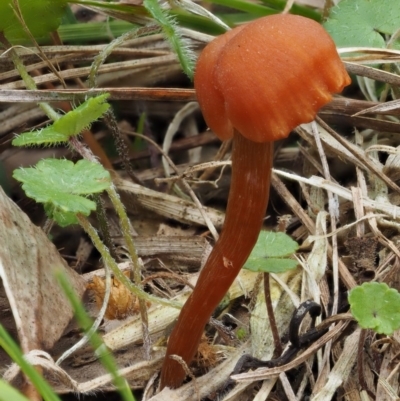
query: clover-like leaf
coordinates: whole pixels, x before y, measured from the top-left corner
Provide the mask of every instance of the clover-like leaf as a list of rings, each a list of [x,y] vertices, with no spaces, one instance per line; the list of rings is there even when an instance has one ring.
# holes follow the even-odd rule
[[[354,317],[362,328],[371,329],[378,333],[383,334],[390,335],[396,330],[400,328],[400,293],[396,290],[389,287],[384,283],[371,282],[363,284],[354,288],[350,291],[348,299],[351,307],[351,312]]]
[[[246,269],[257,272],[280,273],[293,269],[299,264],[294,260],[286,258],[298,250],[298,244],[290,238],[287,234],[280,232],[261,231],[256,244],[252,252],[244,266]]]
[[[332,8],[328,20],[324,23],[324,27],[332,37],[338,47],[372,47],[385,48],[385,43],[384,35],[391,35],[400,27],[400,9],[398,0],[343,0]]]
[[[111,178],[109,172],[103,168],[100,164],[91,162],[86,160],[80,160],[75,164],[68,160],[46,159],[40,161],[34,168],[21,168],[14,171],[13,177],[24,184],[22,186],[28,196],[45,205],[45,210],[49,217],[55,219],[60,226],[66,226],[77,222],[75,215],[79,213],[87,216],[96,208],[96,204],[85,196],[101,192],[106,189],[111,185]]]
[[[62,16],[64,15],[68,0],[1,0],[0,3],[0,31],[4,32],[7,39],[12,43],[29,38],[17,16],[20,10],[22,18],[32,35],[36,38],[44,37],[50,32],[55,31],[60,25]]]
[[[109,95],[107,93],[89,99],[76,108],[70,111],[61,117],[51,125],[43,129],[29,132],[22,133],[12,141],[13,146],[45,145],[58,144],[62,142],[67,142],[71,136],[79,135],[84,129],[89,128],[92,123],[104,115],[110,106],[106,101]]]

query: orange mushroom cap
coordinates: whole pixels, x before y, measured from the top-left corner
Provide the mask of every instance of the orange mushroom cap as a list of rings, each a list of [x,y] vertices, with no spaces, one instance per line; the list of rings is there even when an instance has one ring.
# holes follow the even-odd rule
[[[312,121],[321,107],[331,101],[333,93],[340,93],[351,81],[340,59],[333,41],[320,24],[312,20],[299,16],[287,14],[268,16],[236,28],[220,36],[206,46],[199,58],[196,68],[194,83],[199,103],[208,126],[223,140],[231,138],[235,128],[247,139],[257,142],[274,141],[287,137],[291,130],[300,124]]]

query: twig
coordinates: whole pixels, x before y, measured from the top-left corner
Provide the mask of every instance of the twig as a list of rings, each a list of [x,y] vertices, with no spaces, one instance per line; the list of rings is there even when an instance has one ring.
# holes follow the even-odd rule
[[[264,283],[264,291],[266,307],[271,330],[274,342],[275,349],[272,358],[274,359],[282,354],[283,350],[276,322],[274,312],[272,305],[271,295],[270,290],[270,280],[269,273],[263,273]]]

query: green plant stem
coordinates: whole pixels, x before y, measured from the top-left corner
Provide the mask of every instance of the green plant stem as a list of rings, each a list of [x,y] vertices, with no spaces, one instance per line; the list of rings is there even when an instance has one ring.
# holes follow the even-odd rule
[[[26,88],[30,90],[38,90],[35,82],[26,69],[16,50],[11,45],[5,37],[4,33],[0,32],[0,42],[6,47],[7,51],[15,67],[16,68],[25,84]],[[46,103],[41,102],[37,104],[47,116],[53,121],[59,120],[60,116],[50,105]]]
[[[1,324],[0,327],[0,347],[4,349],[16,364],[17,363],[21,370],[29,379],[34,386],[45,401],[60,401],[60,399],[54,392],[50,386],[43,378],[35,368],[34,366],[27,362],[18,346],[15,343],[7,332]]]
[[[90,223],[86,217],[81,214],[77,214],[77,218],[84,231],[88,234],[91,239],[93,243],[100,253],[104,261],[111,269],[115,277],[121,282],[133,293],[137,296],[152,303],[160,304],[166,306],[181,309],[182,305],[180,303],[156,297],[149,294],[144,291],[140,288],[135,285],[122,273],[114,259],[111,256],[107,248],[102,241],[94,227]]]
[[[158,0],[144,0],[143,5],[151,15],[160,25],[167,40],[176,54],[180,62],[182,68],[186,75],[192,80],[194,73],[194,61],[197,57],[190,47],[190,43],[184,38],[183,38],[181,29],[177,23],[175,18],[169,11],[162,8]]]
[[[90,342],[100,360],[103,365],[111,375],[113,384],[114,384],[121,396],[123,401],[135,401],[128,383],[118,372],[118,369],[115,361],[112,355],[108,350],[101,337],[96,331],[90,332],[93,325],[92,321],[86,313],[77,295],[70,284],[64,272],[58,271],[57,277],[62,288],[69,300],[73,308],[76,319],[87,335]]]
[[[96,203],[96,214],[99,225],[99,228],[105,244],[109,250],[110,253],[113,258],[118,261],[116,250],[113,242],[111,238],[110,229],[107,218],[106,213],[104,202],[100,194],[96,194],[92,197]]]
[[[141,275],[141,266],[134,243],[132,238],[130,221],[126,213],[125,208],[113,184],[107,189],[107,193],[118,215],[121,229],[133,266],[133,276],[136,286],[144,292],[141,285],[142,278]],[[150,337],[148,327],[148,316],[146,302],[142,297],[139,297],[139,306],[142,324],[144,346],[147,357],[150,357]]]
[[[162,30],[160,27],[154,24],[140,28],[135,28],[125,33],[113,40],[113,41],[103,48],[103,50],[94,58],[89,75],[88,84],[90,88],[95,88],[97,85],[96,79],[97,77],[98,71],[101,66],[114,49],[120,46],[127,41],[144,35],[148,35],[158,33]]]
[[[189,0],[167,0],[170,4],[173,11],[175,11],[173,7],[179,7],[178,10],[184,10],[184,12],[189,12],[196,15],[199,15],[211,21],[221,27],[226,31],[230,29],[228,25],[225,24],[222,20],[202,6]]]
[[[123,204],[114,186],[113,185],[106,191],[118,215],[120,222],[122,233],[131,259],[134,266],[134,271],[135,281],[137,285],[141,282],[140,267],[139,259],[137,253],[132,237],[131,228],[132,230],[131,224],[127,215]]]
[[[229,8],[239,10],[248,13],[256,15],[259,17],[267,15],[277,14],[278,10],[277,9],[262,5],[247,1],[239,0],[209,0],[211,3],[220,5],[225,6]]]
[[[142,279],[141,272],[141,264],[139,260],[135,245],[132,239],[131,228],[131,223],[126,213],[125,208],[114,186],[111,185],[107,192],[110,199],[119,217],[121,230],[133,265],[133,278],[136,285],[140,288]],[[119,129],[117,122],[111,110],[109,110],[105,115],[105,120],[113,135],[119,154],[124,162],[125,168],[131,178],[136,177],[130,165],[128,151]],[[151,344],[148,326],[148,317],[146,301],[139,297],[139,308],[141,317],[143,336],[145,354],[148,360],[150,357],[150,346]]]
[[[299,15],[313,19],[319,22],[322,20],[320,13],[306,6],[294,3],[289,11],[293,14]],[[261,0],[261,2],[265,4],[267,6],[275,7],[280,11],[284,9],[286,5],[287,1],[288,0]]]
[[[120,157],[122,162],[122,166],[128,175],[131,180],[135,183],[139,185],[144,185],[142,181],[138,177],[135,173],[132,167],[130,160],[129,149],[120,131],[118,123],[113,112],[111,108],[105,113],[103,118],[113,137],[115,146]]]
[[[30,401],[18,391],[5,381],[1,379],[0,380],[0,401],[7,401],[11,400],[16,401]]]

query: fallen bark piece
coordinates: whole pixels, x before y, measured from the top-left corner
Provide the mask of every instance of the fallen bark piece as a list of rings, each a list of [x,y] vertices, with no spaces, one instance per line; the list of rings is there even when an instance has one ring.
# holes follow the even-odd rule
[[[85,290],[85,281],[69,267],[57,250],[53,243],[51,243],[42,229],[33,225],[28,216],[18,208],[16,204],[9,199],[0,187],[0,275],[14,318],[17,327],[21,348],[25,354],[34,349],[50,349],[59,338],[72,316],[73,312],[69,302],[62,292],[55,276],[56,270],[63,270],[67,275],[73,287],[81,298]]]

